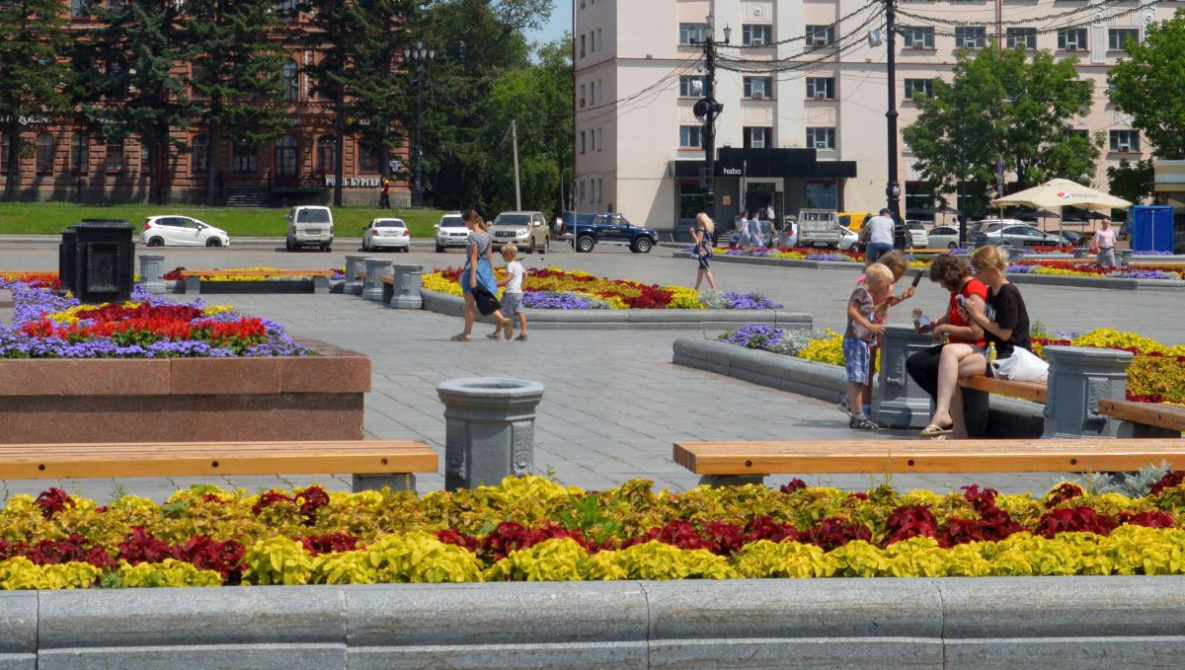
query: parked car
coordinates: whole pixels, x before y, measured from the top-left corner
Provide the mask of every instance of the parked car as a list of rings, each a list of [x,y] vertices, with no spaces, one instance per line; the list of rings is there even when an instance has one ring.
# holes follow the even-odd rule
[[[519,249],[529,253],[534,253],[539,250],[546,251],[549,247],[550,235],[546,217],[540,212],[504,212],[497,215],[490,230],[495,250],[508,243],[514,243]]]
[[[467,244],[469,231],[465,226],[460,213],[443,214],[438,223],[434,226],[436,230],[435,241],[435,249],[437,253],[443,253],[448,247],[459,247],[464,248]]]
[[[1060,237],[1042,231],[1032,226],[1026,225],[1008,225],[1000,223],[992,223],[976,232],[971,237],[972,246],[977,247],[988,245],[1005,245],[1015,247],[1053,246],[1059,246],[1061,241]]]
[[[144,220],[140,234],[140,242],[148,247],[167,246],[183,246],[226,247],[230,245],[229,235],[224,231],[191,217],[176,215],[149,216]]]
[[[1068,230],[1060,230],[1060,236],[1065,244],[1077,247],[1084,247],[1088,245],[1088,239],[1086,235],[1080,231]]]
[[[862,228],[867,219],[874,215],[873,214],[862,212],[838,212],[837,217],[839,224],[853,231],[858,233]]]
[[[930,242],[928,233],[923,222],[918,220],[907,220],[904,222],[910,235],[912,248],[924,249],[929,248]]]
[[[958,248],[959,232],[957,227],[949,226],[936,226],[927,232],[929,248],[942,249],[940,248],[953,249]]]
[[[840,238],[838,245],[838,249],[843,250],[850,250],[858,243],[859,235],[855,232],[844,226],[839,226]]]
[[[331,251],[334,235],[334,222],[331,210],[324,206],[297,206],[291,208],[286,216],[287,226],[286,247],[288,251],[294,251],[306,246],[318,247],[323,252]]]
[[[362,245],[364,252],[382,248],[390,248],[407,253],[410,248],[410,234],[405,222],[397,218],[375,218],[364,229]]]
[[[595,214],[587,224],[577,219],[575,225],[575,251],[584,253],[591,252],[597,244],[627,245],[633,253],[649,253],[657,240],[657,230],[632,225],[622,214]]]

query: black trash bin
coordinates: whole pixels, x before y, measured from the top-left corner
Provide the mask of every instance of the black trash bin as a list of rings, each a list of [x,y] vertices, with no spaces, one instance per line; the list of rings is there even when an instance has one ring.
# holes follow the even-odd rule
[[[75,285],[75,280],[76,234],[74,226],[64,230],[61,235],[61,241],[59,245],[59,275],[61,286],[64,290],[74,291]]]
[[[133,226],[124,220],[87,219],[72,227],[74,242],[73,260],[72,267],[61,272],[63,288],[68,288],[84,304],[127,301],[130,297],[134,278],[134,257]],[[67,258],[72,254],[64,248],[60,253],[60,258]],[[65,245],[68,231],[63,233],[63,245]]]

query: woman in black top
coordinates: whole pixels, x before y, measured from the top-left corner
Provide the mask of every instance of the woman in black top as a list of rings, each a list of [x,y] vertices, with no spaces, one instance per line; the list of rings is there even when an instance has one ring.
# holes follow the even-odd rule
[[[988,246],[978,250],[972,257],[972,266],[977,277],[990,288],[985,313],[972,313],[967,316],[983,328],[987,341],[995,345],[998,358],[1009,358],[1017,347],[1032,350],[1030,335],[1030,321],[1024,301],[1019,290],[1006,280],[1007,255],[996,246]],[[978,373],[990,374],[990,367],[984,362]]]

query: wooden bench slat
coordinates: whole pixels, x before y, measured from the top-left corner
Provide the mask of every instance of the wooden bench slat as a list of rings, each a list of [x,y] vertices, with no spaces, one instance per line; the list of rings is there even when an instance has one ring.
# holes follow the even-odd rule
[[[675,443],[674,461],[698,474],[712,475],[779,474],[900,473],[1023,472],[1072,472],[1137,470],[1151,463],[1170,462],[1177,467],[1185,465],[1185,445],[1175,446],[1173,441],[1099,439],[1095,440],[962,440],[958,441],[870,440],[859,442],[838,442],[798,441],[768,442],[738,443]]]
[[[1004,380],[980,375],[960,380],[959,385],[965,388],[1014,397],[1044,403],[1047,396],[1047,388],[1045,384]]]
[[[334,274],[334,270],[269,270],[265,271],[259,270],[232,269],[234,270],[179,270],[179,276],[183,278],[194,277],[218,276],[324,276],[328,277]]]
[[[1154,403],[1145,403],[1114,399],[1100,399],[1098,404],[1100,413],[1117,419],[1179,431],[1185,431],[1185,407],[1179,406]]]

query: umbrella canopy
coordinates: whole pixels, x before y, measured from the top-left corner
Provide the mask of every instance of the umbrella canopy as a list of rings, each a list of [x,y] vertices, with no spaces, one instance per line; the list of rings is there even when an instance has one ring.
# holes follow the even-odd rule
[[[1103,208],[1128,209],[1133,203],[1064,179],[1054,179],[1045,183],[992,201],[996,206],[1021,205],[1037,208],[1072,206],[1083,208]]]
[[[1041,218],[1062,218],[1059,214],[1046,209],[1042,209],[1032,214],[1036,217]]]
[[[936,213],[943,214],[951,214],[958,215],[960,211],[956,209],[947,205],[943,205],[936,209]]]

